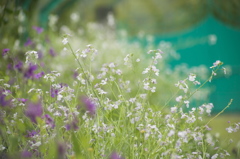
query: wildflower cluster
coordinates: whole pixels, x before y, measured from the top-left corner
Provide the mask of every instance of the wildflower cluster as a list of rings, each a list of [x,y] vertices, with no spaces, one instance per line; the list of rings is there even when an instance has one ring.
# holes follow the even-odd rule
[[[212,134],[209,124],[212,120],[206,122],[204,117],[212,115],[213,103],[207,103],[196,105],[189,101],[203,86],[206,82],[211,81],[223,63],[217,60],[211,68],[213,72],[206,81],[201,82],[196,73],[192,72],[185,76],[175,70],[169,70],[165,65],[164,55],[168,56],[168,52],[163,52],[161,48],[142,53],[138,45],[127,45],[126,42],[114,41],[114,37],[104,39],[112,45],[108,45],[100,39],[95,40],[96,46],[83,42],[85,46],[74,45],[74,36],[64,36],[61,45],[54,49],[51,43],[44,45],[38,44],[39,39],[34,41],[29,39],[23,45],[25,52],[24,57],[17,56],[17,52],[21,52],[21,47],[17,51],[10,47],[2,50],[3,61],[10,66],[1,72],[4,76],[0,81],[0,155],[14,158],[18,157],[25,158],[107,158],[115,159],[126,158],[200,158],[228,158],[230,154],[219,146],[218,139]],[[239,130],[239,122],[230,126],[226,129],[230,134]],[[38,27],[32,27],[39,36],[45,31]],[[172,84],[176,77],[181,77],[182,80]],[[167,94],[168,90],[175,91],[175,94]],[[129,49],[120,53],[121,48]],[[95,30],[95,25],[88,28]],[[102,50],[97,50],[98,46]]]

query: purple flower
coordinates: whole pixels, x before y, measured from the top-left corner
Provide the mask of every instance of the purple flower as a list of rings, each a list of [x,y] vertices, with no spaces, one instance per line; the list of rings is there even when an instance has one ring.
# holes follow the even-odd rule
[[[50,126],[52,128],[56,127],[55,126],[54,120],[52,119],[50,115],[46,114],[45,116],[45,120],[46,124]]]
[[[70,123],[65,125],[66,130],[77,130],[79,128],[78,125],[78,120],[76,118]]]
[[[111,157],[110,155],[110,159],[125,159],[123,158],[115,152],[112,152]]]
[[[41,72],[34,75],[35,80],[36,79],[37,79],[41,78],[44,74],[44,72]]]
[[[74,79],[76,79],[79,74],[77,71],[74,71],[73,76]]]
[[[35,26],[31,27],[39,34],[41,34],[42,33],[44,29],[40,27]]]
[[[29,103],[26,112],[25,110],[25,115],[30,118],[30,119],[33,123],[37,123],[37,122],[36,118],[39,117],[41,117],[43,113],[43,109],[40,101],[37,103]]]
[[[31,138],[40,133],[38,132],[37,132],[33,130],[34,131],[28,131],[28,134],[25,136]]]
[[[87,110],[91,116],[94,116],[96,112],[96,106],[94,102],[90,99],[87,97],[82,97],[82,102],[84,103]]]
[[[65,158],[63,156],[65,155],[66,151],[66,145],[63,143],[58,143],[58,149],[57,147],[58,152],[58,156],[60,156],[57,158],[62,158],[60,157]]]
[[[58,89],[52,88],[51,89],[50,91],[51,95],[52,99],[53,98],[57,96],[59,91]]]
[[[6,48],[2,50],[2,56],[4,56],[11,50],[7,48]]]
[[[19,98],[18,97],[18,101],[24,103],[26,103],[28,100],[29,99]]]
[[[66,84],[60,83],[60,88],[58,89],[51,87],[50,93],[52,98],[53,98],[57,96],[59,91],[60,91],[61,88],[69,86]]]
[[[32,42],[30,38],[28,38],[24,45],[25,47],[29,46],[33,44],[33,40]]]
[[[29,79],[30,78],[34,78],[34,71],[37,70],[37,65],[30,64],[28,69],[25,71],[24,76],[24,77]]]
[[[52,57],[56,56],[56,53],[53,48],[50,48],[49,53]]]
[[[41,51],[37,51],[38,57],[38,59],[42,59],[43,57],[43,52]]]
[[[10,62],[7,66],[8,71],[9,70],[13,70],[13,66]]]
[[[0,106],[4,107],[7,106],[11,106],[11,100],[10,99],[6,99],[6,96],[3,92],[5,91],[1,90],[0,91]],[[10,93],[10,92],[9,91],[9,93]]]
[[[23,64],[20,60],[15,66],[16,69],[21,72],[23,67]]]
[[[66,130],[70,130],[71,129],[71,125],[70,124],[66,124],[65,126]]]
[[[31,158],[32,157],[32,153],[26,150],[25,150],[21,153],[21,157],[24,158]]]

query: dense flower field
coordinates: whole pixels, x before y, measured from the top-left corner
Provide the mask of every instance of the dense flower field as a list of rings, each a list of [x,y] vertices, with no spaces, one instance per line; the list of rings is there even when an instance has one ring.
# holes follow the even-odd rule
[[[89,158],[133,159],[156,158],[171,159],[190,158],[203,159],[230,158],[230,153],[219,145],[218,137],[212,133],[208,124],[221,114],[224,110],[207,121],[205,117],[211,115],[211,111],[214,105],[206,100],[210,92],[204,85],[212,81],[218,72],[226,72],[222,62],[217,59],[209,69],[203,66],[188,68],[182,65],[175,68],[170,68],[167,63],[172,58],[179,56],[168,42],[161,42],[158,46],[152,45],[150,36],[148,46],[144,48],[136,42],[128,43],[126,33],[122,31],[115,33],[112,27],[96,24],[89,24],[86,29],[74,32],[65,26],[61,28],[61,37],[54,31],[53,27],[48,30],[34,26],[28,39],[23,43],[17,39],[6,48],[2,48],[0,88],[0,158],[62,158],[91,159]],[[230,133],[238,131],[240,123],[234,123],[225,130]],[[230,144],[231,140],[227,139],[226,145]],[[230,106],[232,99],[227,105],[225,109]]]

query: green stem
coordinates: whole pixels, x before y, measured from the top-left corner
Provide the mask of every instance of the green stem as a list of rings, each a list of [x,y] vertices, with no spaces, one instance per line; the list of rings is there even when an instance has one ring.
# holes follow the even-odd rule
[[[80,68],[82,71],[85,77],[87,82],[91,88],[91,89],[94,94],[98,99],[98,102],[101,107],[102,105],[101,101],[99,97],[93,88],[91,83],[84,70],[83,67],[80,62],[73,50],[70,44],[68,42],[69,49],[70,47],[71,52],[75,58],[77,62],[80,67]]]

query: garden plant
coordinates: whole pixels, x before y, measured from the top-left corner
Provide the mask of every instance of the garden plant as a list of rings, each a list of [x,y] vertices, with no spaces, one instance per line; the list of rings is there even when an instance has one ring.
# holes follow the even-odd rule
[[[158,46],[151,44],[151,36],[147,46],[143,48],[138,42],[129,42],[124,31],[115,32],[112,26],[91,23],[84,29],[74,32],[66,26],[61,27],[59,32],[54,31],[54,24],[50,23],[48,31],[36,26],[31,27],[28,39],[23,43],[18,39],[9,38],[9,42],[2,50],[0,77],[0,158],[86,159],[97,158],[124,159],[178,159],[182,158],[195,159],[204,159],[231,158],[230,152],[225,149],[231,143],[231,139],[226,139],[226,147],[220,147],[218,136],[212,133],[209,124],[231,105],[232,100],[226,102],[226,107],[219,113],[211,116],[211,111],[214,106],[207,98],[211,90],[203,86],[210,83],[218,73],[226,73],[223,62],[216,59],[208,68],[203,66],[192,68],[181,66],[171,69],[167,63],[170,59],[178,56],[169,42],[161,42]],[[239,130],[240,122],[231,124],[226,130],[231,133]]]

